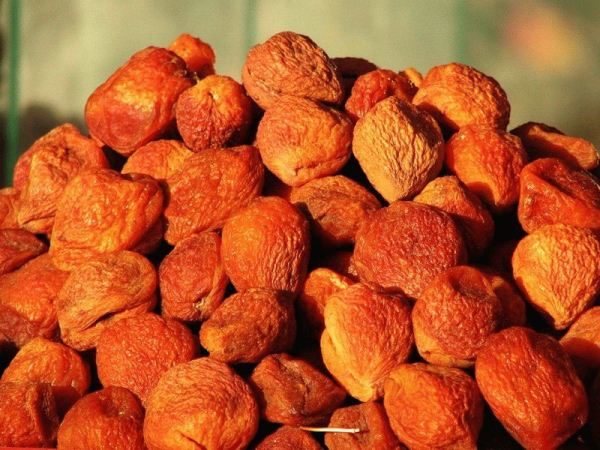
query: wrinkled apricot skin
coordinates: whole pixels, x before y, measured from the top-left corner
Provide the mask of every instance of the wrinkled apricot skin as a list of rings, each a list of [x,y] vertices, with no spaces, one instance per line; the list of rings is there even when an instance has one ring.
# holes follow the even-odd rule
[[[288,31],[275,34],[263,43],[255,46],[249,51],[242,70],[242,78],[244,86],[252,99],[263,109],[267,110],[278,100],[281,95],[291,95],[334,104],[340,103],[343,98],[343,88],[340,77],[336,67],[324,51],[315,44],[309,37]]]
[[[543,158],[526,165],[521,173],[518,213],[519,222],[525,231],[529,233],[544,225],[561,223],[600,230],[600,182],[591,174],[583,170],[572,167],[563,161],[555,158]]]
[[[525,303],[518,290],[511,280],[513,278],[508,274],[503,274],[493,269],[485,267],[479,268],[490,284],[494,293],[499,300],[502,306],[502,319],[501,328],[512,326],[523,326],[526,322],[526,308]]]
[[[549,336],[535,332],[529,328],[513,327],[504,330],[491,337],[480,351],[475,366],[476,380],[486,401],[496,417],[506,429],[520,444],[529,449],[541,449],[556,448],[565,441],[585,423],[588,415],[588,404],[584,388],[568,356],[559,343]]]
[[[410,102],[415,94],[417,89],[407,77],[387,69],[377,69],[364,74],[358,77],[354,83],[352,89],[351,94],[345,104],[345,109],[351,118],[355,121],[364,116],[368,110],[372,108],[378,102],[390,96],[394,96],[403,100]]]
[[[27,231],[19,229],[0,229],[0,275],[13,271],[32,259],[47,251],[47,246],[34,235]]]
[[[455,221],[462,231],[471,257],[479,257],[490,244],[494,236],[495,226],[491,215],[476,195],[469,190],[454,176],[446,176],[437,178],[428,183],[425,187],[413,200],[417,202],[437,207],[449,214]]]
[[[283,182],[291,186],[299,186],[313,179],[335,174],[346,164],[351,154],[352,132],[352,123],[344,113],[311,100],[289,96],[282,96],[267,110],[259,124],[256,137],[256,144],[260,151],[264,165]]]
[[[119,387],[109,387],[87,395],[81,399],[69,410],[59,428],[58,433],[58,450],[101,450],[110,448],[116,450],[145,450],[142,430],[144,415],[144,410],[138,399],[129,390]]]
[[[208,149],[187,159],[182,166],[180,171],[167,181],[170,187],[170,198],[164,213],[168,223],[165,238],[169,243],[174,244],[194,233],[222,228],[226,220],[232,215],[247,205],[260,194],[264,180],[264,171],[258,150],[250,145],[224,149]]]
[[[67,410],[83,395],[87,392],[90,386],[90,368],[78,353],[65,345],[42,338],[34,338],[21,348],[2,375],[0,382],[37,383],[50,383],[55,398],[58,414],[62,417]]]
[[[21,347],[33,338],[38,336],[48,338],[53,338],[58,328],[57,313],[57,296],[69,274],[54,267],[48,254],[44,254],[31,260],[16,271],[0,276],[0,335],[4,335],[8,340]]]
[[[367,73],[379,69],[376,65],[366,59],[358,57],[336,57],[331,59],[335,65],[340,75],[344,92],[346,98],[350,95],[353,85],[358,77]]]
[[[200,358],[171,368],[161,378],[151,393],[146,406],[146,417],[144,423],[144,437],[149,450],[178,450],[184,448],[198,448],[232,450],[241,450],[247,447],[258,429],[259,413],[255,399],[248,385],[225,364],[209,358]]]
[[[328,450],[398,450],[402,448],[391,428],[383,406],[375,402],[367,402],[356,405],[337,409],[333,414],[328,426],[336,428],[358,428],[360,433],[327,433],[324,438]]]
[[[92,139],[82,136],[75,126],[68,123],[55,128],[35,142],[31,148],[32,154],[29,165],[27,179],[21,194],[18,215],[18,222],[21,227],[33,233],[41,233],[50,234],[53,226],[57,203],[69,180],[83,170],[95,168],[108,168],[108,162],[102,150]]]
[[[444,158],[444,141],[439,127],[432,117],[407,102],[395,97],[388,97],[375,105],[356,123],[352,145],[353,153],[373,187],[389,202],[414,196],[430,181],[440,173]]]
[[[42,383],[24,383],[2,382],[0,386],[0,446],[13,447],[50,447],[55,442],[59,421],[56,411],[51,385]]]
[[[558,330],[567,328],[581,313],[595,302],[600,292],[600,240],[591,230],[567,225],[557,224],[542,227],[520,241],[515,250],[512,257],[514,279],[519,288],[529,302],[544,315],[547,320]]]
[[[15,188],[4,188],[0,190],[0,229],[6,229],[17,228],[19,227],[17,219],[20,194]]]
[[[58,203],[49,251],[56,266],[67,271],[96,255],[134,248],[159,219],[163,208],[163,193],[158,182],[149,176],[140,174],[122,175],[107,169],[97,169],[80,173],[68,183]]]
[[[286,426],[282,426],[273,433],[268,436],[258,444],[255,450],[322,450],[322,448],[309,432],[297,428]]]
[[[250,205],[228,220],[223,228],[221,254],[223,266],[233,285],[239,291],[251,288],[270,288],[297,294],[301,288],[306,276],[310,247],[309,223],[295,207],[283,199],[275,197],[260,197],[253,201]]]
[[[321,338],[321,349],[324,362],[328,370],[345,389],[354,397],[362,401],[376,400],[383,395],[383,383],[390,372],[398,365],[406,361],[411,353],[414,342],[410,317],[410,307],[405,299],[377,293],[359,283],[342,290],[328,298],[324,313],[325,329]]]
[[[179,95],[193,84],[187,73],[185,62],[174,53],[164,48],[149,47],[136,53],[91,94],[85,106],[85,121],[92,137],[128,157],[137,148],[161,136],[174,121],[174,106]]]
[[[186,33],[182,33],[169,45],[168,49],[185,61],[188,70],[196,74],[199,78],[203,78],[207,76],[215,73],[214,65],[216,59],[215,54],[211,46],[198,38]]]
[[[101,334],[106,327],[118,320],[152,310],[156,303],[157,274],[151,263],[141,255],[127,250],[101,256],[82,264],[70,273],[58,295],[57,309],[62,341],[81,352],[95,347]]]
[[[245,141],[252,119],[252,102],[246,95],[242,86],[230,77],[218,75],[210,75],[203,79],[180,95],[175,110],[177,128],[183,140],[188,147],[196,152],[209,148],[217,148],[235,145]]]
[[[600,446],[600,372],[596,377],[590,392],[589,401],[590,408],[589,427],[591,431],[592,439],[596,446]]]
[[[183,165],[185,160],[194,154],[182,142],[175,140],[157,140],[149,143],[139,148],[128,158],[123,167],[121,173],[125,174],[140,173],[148,175],[155,179],[163,182],[169,179],[179,171]]]
[[[585,374],[591,370],[593,371],[600,368],[600,306],[595,306],[584,312],[571,326],[565,335],[561,338],[560,343],[571,358],[579,372]]]
[[[353,259],[361,281],[375,286],[388,293],[400,293],[416,299],[436,275],[449,268],[466,262],[467,252],[461,232],[450,216],[438,208],[413,202],[398,201],[387,207],[374,212],[362,225],[357,232]]]
[[[162,260],[159,269],[159,281],[161,297],[161,306],[163,315],[186,321],[203,321],[209,318],[222,302],[228,282],[228,278],[225,273],[221,261],[221,238],[216,232],[205,232],[192,235],[178,242],[174,249]]]
[[[523,168],[527,163],[527,156],[519,138],[503,131],[479,125],[462,127],[446,144],[446,165],[465,185],[496,212],[503,212],[512,208],[519,201],[519,176]]]
[[[587,170],[592,170],[599,166],[600,160],[600,156],[597,150],[591,142],[581,138],[566,135],[557,129],[540,123],[528,122],[510,131],[513,135],[519,136],[528,153],[534,158],[538,158],[553,157],[561,159],[577,167]]]
[[[503,321],[503,308],[486,276],[477,269],[467,266],[458,266],[449,269],[434,278],[418,299],[412,311],[412,320],[417,348],[421,356],[430,363],[443,366],[465,368],[473,366],[478,351],[490,335],[498,331]]]
[[[420,88],[422,84],[423,80],[423,75],[416,69],[412,67],[408,67],[400,72],[401,75],[403,75],[409,79],[413,84],[416,88]]]
[[[255,367],[249,381],[254,391],[261,410],[262,417],[270,422],[294,426],[320,424],[326,423],[331,413],[342,403],[346,396],[346,392],[325,375],[319,371],[306,361],[292,357],[286,354],[274,354],[266,357]]]
[[[320,243],[328,247],[338,247],[354,244],[356,232],[363,220],[372,212],[382,207],[377,198],[361,185],[343,175],[337,175],[313,180],[297,188],[293,188],[289,200],[304,213],[311,223],[312,235],[316,237]]]
[[[454,130],[470,125],[483,125],[505,130],[509,122],[510,106],[506,94],[497,81],[473,68],[462,64],[452,63],[431,68],[425,76],[413,100],[414,104],[431,113],[441,124]]]
[[[280,291],[276,291],[265,289],[250,289],[233,295],[225,300],[215,311],[208,320],[203,323],[200,332],[200,341],[202,345],[214,359],[231,364],[238,363],[257,363],[268,354],[289,351],[293,345],[296,335],[296,323],[293,302],[293,298]]]
[[[402,443],[413,449],[477,449],[477,440],[483,421],[483,400],[475,381],[460,369],[434,366],[422,363],[402,364],[393,371],[385,383],[384,406],[392,428]]]

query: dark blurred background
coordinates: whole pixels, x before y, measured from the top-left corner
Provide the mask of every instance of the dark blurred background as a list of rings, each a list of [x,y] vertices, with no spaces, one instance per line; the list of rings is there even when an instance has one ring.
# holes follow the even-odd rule
[[[38,137],[57,125],[69,121],[83,128],[83,108],[88,95],[134,52],[149,45],[167,46],[181,31],[194,34],[213,45],[217,55],[217,71],[238,79],[247,49],[278,31],[291,30],[309,35],[332,56],[362,56],[384,68],[398,70],[411,66],[425,72],[433,65],[456,61],[472,65],[497,79],[508,93],[512,106],[511,128],[529,120],[547,123],[567,133],[582,136],[600,147],[600,1],[596,0],[345,0],[127,0],[0,0],[0,110],[2,185],[8,185],[16,157]]]

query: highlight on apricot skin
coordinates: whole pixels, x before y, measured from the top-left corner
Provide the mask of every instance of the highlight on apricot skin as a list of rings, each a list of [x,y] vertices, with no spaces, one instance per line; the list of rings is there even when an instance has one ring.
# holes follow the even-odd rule
[[[181,142],[177,140],[155,140],[137,149],[126,161],[121,171],[122,174],[139,173],[148,175],[159,181],[167,181],[180,170],[186,159],[193,155],[193,152],[189,149]]]
[[[283,182],[291,186],[299,186],[313,179],[335,174],[345,165],[351,155],[352,131],[352,122],[345,114],[334,109],[311,100],[290,96],[282,96],[266,111],[258,126],[256,144],[260,151],[264,165]]]
[[[544,225],[561,223],[600,230],[600,183],[596,177],[586,171],[571,166],[567,163],[555,158],[544,158],[532,162],[525,166],[521,173],[519,205],[518,206],[518,219],[524,230],[529,233]]]
[[[600,306],[595,306],[582,313],[570,327],[565,335],[560,339],[560,343],[571,358],[576,368],[582,373],[593,371],[600,369]]]
[[[47,251],[47,246],[33,234],[25,230],[19,229],[4,229],[0,228],[0,275],[11,272],[17,269],[28,261]]]
[[[190,447],[230,450],[246,448],[257,432],[259,421],[259,413],[256,401],[251,390],[241,377],[225,364],[208,357],[204,357],[171,367],[160,379],[157,385],[151,392],[146,405],[146,415],[144,423],[144,438],[149,450],[177,450]]]
[[[523,168],[527,163],[527,156],[519,138],[504,131],[480,125],[472,125],[461,128],[446,144],[446,164],[451,172],[455,174],[462,182],[495,212],[504,212],[516,205],[519,199],[519,176]]]
[[[322,448],[310,433],[301,429],[289,426],[282,426],[264,439],[256,446],[255,450],[322,450]]]
[[[365,114],[355,125],[352,146],[353,153],[373,187],[389,202],[414,196],[430,181],[440,173],[444,158],[444,141],[439,127],[432,116],[409,103],[396,97],[389,97],[378,103]]]
[[[144,416],[144,409],[136,396],[126,389],[121,387],[108,387],[87,395],[80,399],[67,413],[58,430],[58,450],[101,450],[109,448],[116,450],[146,450],[142,431]]]
[[[584,387],[577,375],[570,359],[559,343],[550,337],[527,328],[511,327],[496,334],[489,339],[478,354],[475,369],[477,383],[486,401],[496,417],[513,437],[525,448],[557,448],[586,423],[588,415],[588,403]]]
[[[357,232],[353,260],[361,281],[371,284],[388,293],[400,293],[416,299],[436,275],[449,268],[466,262],[467,253],[462,234],[450,215],[435,207],[414,202],[398,201],[373,213],[369,218],[365,220]]]
[[[207,43],[198,38],[187,33],[182,33],[169,45],[168,49],[185,61],[188,70],[194,73],[200,78],[213,74],[215,71],[214,66],[216,58],[212,47]]]
[[[557,224],[542,227],[520,241],[515,250],[512,257],[514,279],[524,296],[550,323],[557,330],[565,329],[575,321],[577,317],[593,304],[600,293],[600,240],[596,234],[590,230],[569,225]]]
[[[202,325],[200,332],[200,341],[202,345],[214,359],[231,364],[240,363],[257,363],[267,355],[291,350],[296,336],[296,323],[294,309],[293,298],[285,293],[268,289],[249,289],[235,294],[227,298]]]
[[[331,414],[345,400],[346,392],[327,376],[304,360],[282,353],[267,356],[256,366],[250,377],[249,381],[254,391],[261,410],[261,416],[269,422],[295,426],[306,425],[325,424]]]
[[[407,360],[411,353],[414,341],[410,317],[410,307],[406,299],[378,293],[359,283],[337,292],[327,299],[324,313],[325,329],[321,338],[321,349],[324,363],[328,370],[345,389],[355,398],[361,401],[375,400],[383,396],[383,384],[385,379],[394,368]]]
[[[410,448],[476,448],[478,436],[483,422],[483,399],[475,381],[460,369],[434,366],[422,363],[402,364],[393,371],[385,383],[384,406],[392,428],[400,440]]]

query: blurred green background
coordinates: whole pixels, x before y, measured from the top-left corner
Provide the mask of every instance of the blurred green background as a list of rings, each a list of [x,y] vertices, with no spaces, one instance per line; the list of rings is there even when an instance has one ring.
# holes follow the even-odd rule
[[[0,53],[1,59],[0,100],[2,185],[9,184],[15,158],[38,137],[57,125],[69,121],[84,129],[83,108],[88,95],[134,52],[149,45],[167,46],[181,31],[194,34],[213,45],[217,55],[217,71],[238,79],[247,49],[278,31],[291,30],[309,35],[332,56],[362,56],[384,68],[398,70],[411,66],[425,72],[432,66],[452,61],[469,64],[496,78],[506,90],[512,105],[511,128],[529,120],[544,122],[570,134],[582,136],[600,146],[600,0],[370,0],[177,0],[0,0]]]

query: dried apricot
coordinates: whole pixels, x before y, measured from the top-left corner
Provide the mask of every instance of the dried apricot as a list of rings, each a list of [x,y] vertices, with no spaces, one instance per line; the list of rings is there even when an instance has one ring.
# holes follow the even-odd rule
[[[299,186],[313,179],[335,174],[346,164],[351,154],[352,132],[352,123],[345,114],[334,109],[308,99],[281,95],[265,113],[258,126],[256,142],[265,166],[283,182],[291,186]]]
[[[0,190],[0,229],[17,228],[19,227],[17,219],[18,211],[18,207],[20,199],[20,192],[13,188],[4,188]]]
[[[264,171],[258,150],[250,145],[224,149],[208,149],[189,158],[183,164],[180,171],[167,181],[170,188],[170,197],[165,213],[168,224],[165,238],[169,243],[174,244],[194,233],[221,228],[229,217],[244,207],[260,194],[263,185]]]
[[[454,130],[470,125],[483,125],[505,130],[508,124],[510,113],[510,106],[505,92],[496,80],[469,66],[457,63],[450,63],[431,68],[426,74],[413,100],[414,104],[431,113],[442,124]]]
[[[176,450],[192,447],[198,448],[230,450],[246,448],[258,429],[259,417],[258,407],[251,390],[241,377],[225,364],[207,357],[174,366],[161,377],[157,385],[151,392],[146,405],[146,417],[144,423],[144,437],[149,450]]]
[[[591,142],[581,138],[566,135],[559,130],[541,123],[528,122],[510,131],[513,134],[520,137],[528,153],[534,158],[538,158],[553,157],[561,159],[577,167],[587,170],[591,170],[599,166],[600,160],[600,156],[597,150]]]
[[[102,450],[110,448],[116,450],[145,450],[143,431],[144,410],[136,396],[126,389],[119,387],[109,387],[82,397],[69,411],[58,429],[58,450]]]
[[[600,230],[600,182],[596,177],[584,170],[575,168],[565,162],[555,158],[544,158],[532,162],[525,166],[521,173],[520,192],[518,211],[519,222],[525,231],[529,233],[544,225],[561,223]]]
[[[503,212],[512,208],[519,199],[519,176],[523,168],[527,163],[527,156],[519,138],[506,132],[480,125],[462,127],[446,144],[446,163],[449,169],[473,192],[496,212]]]
[[[261,108],[267,110],[278,100],[281,95],[292,95],[329,103],[340,103],[343,98],[343,89],[337,68],[324,51],[307,36],[288,31],[275,34],[263,43],[255,46],[249,51],[242,70],[242,78],[244,86],[250,96]]]
[[[480,269],[490,284],[494,293],[499,300],[502,306],[502,327],[515,326],[520,326],[526,324],[526,309],[525,302],[516,288],[513,284],[511,275],[506,274],[504,275],[493,269],[484,267]]]
[[[216,73],[215,72],[214,66],[215,62],[215,54],[211,46],[200,39],[187,33],[182,33],[169,45],[168,49],[185,61],[188,70],[194,73],[200,78]]]
[[[422,84],[423,80],[423,75],[416,69],[412,67],[408,67],[400,72],[400,74],[405,76],[406,77],[412,82],[415,87],[420,88]]]
[[[19,229],[0,229],[0,275],[13,271],[32,259],[47,251],[47,245],[41,241],[33,234],[27,231]]]
[[[205,232],[192,235],[178,242],[175,247],[162,261],[159,268],[159,278],[162,312],[165,316],[187,321],[202,321],[207,319],[222,302],[228,282],[228,280],[221,263],[221,238],[216,232]]]
[[[346,392],[325,375],[304,360],[292,357],[286,354],[274,354],[266,357],[256,366],[249,380],[256,394],[261,410],[262,417],[270,422],[296,426],[325,423],[333,411],[340,406],[346,396]]]
[[[541,227],[520,241],[515,250],[512,258],[514,278],[519,288],[529,302],[546,317],[549,322],[557,329],[567,328],[582,312],[593,304],[600,293],[600,239],[591,230],[567,225],[557,224]]]
[[[600,306],[595,306],[584,312],[571,326],[565,335],[561,338],[560,343],[573,361],[575,366],[581,373],[585,373],[591,370],[595,371],[600,368]]]
[[[256,446],[255,450],[322,450],[322,448],[309,432],[296,428],[288,426],[282,426],[264,439]]]
[[[315,179],[297,188],[292,189],[290,201],[298,207],[307,217],[310,221],[312,234],[324,245],[328,247],[338,247],[354,244],[356,231],[363,220],[372,212],[382,207],[375,196],[360,184],[342,175],[338,175]]]
[[[485,399],[498,419],[512,436],[525,448],[538,449],[556,448],[565,441],[586,422],[588,414],[588,404],[585,391],[567,354],[556,340],[527,328],[511,327],[491,336],[478,354],[475,369],[477,383]]]
[[[589,422],[589,426],[591,433],[593,442],[596,446],[600,446],[600,371],[596,377],[590,392],[589,401],[590,409]]]
[[[136,53],[92,93],[85,106],[85,121],[92,137],[122,154],[127,156],[143,145],[159,137],[172,125],[175,118],[175,104],[179,95],[193,84],[187,73],[185,61],[174,53],[164,48],[149,47]]]
[[[473,365],[478,351],[490,335],[498,331],[503,321],[503,307],[486,276],[477,269],[467,266],[458,266],[449,269],[435,277],[419,297],[412,312],[412,317],[416,346],[421,356],[429,363],[444,366],[466,368]]]
[[[157,140],[149,143],[136,150],[126,161],[121,171],[122,174],[138,173],[147,174],[155,179],[163,182],[169,179],[181,169],[186,159],[193,155],[193,152],[189,149],[181,142],[177,140]]]
[[[238,291],[253,288],[271,288],[297,294],[301,288],[305,278],[308,264],[310,241],[308,222],[298,210],[286,200],[276,197],[261,197],[254,200],[250,205],[228,220],[223,228],[221,253],[223,266],[232,283]]]
[[[80,265],[70,273],[58,296],[58,318],[63,342],[80,351],[94,348],[105,328],[118,320],[152,310],[156,303],[157,276],[156,271],[150,262],[140,254],[128,250],[96,257]]]
[[[385,383],[384,405],[392,428],[402,443],[413,449],[439,448],[452,449],[475,449],[479,433],[483,420],[483,401],[475,380],[459,369],[435,366],[421,363],[399,365],[391,374]]]
[[[389,202],[414,196],[423,189],[425,185],[439,174],[444,160],[444,141],[439,127],[432,117],[409,103],[396,97],[388,97],[375,105],[356,123],[352,145],[352,150],[362,169],[375,189]]]
[[[331,59],[335,65],[340,75],[345,95],[349,96],[354,83],[359,76],[378,69],[378,67],[373,63],[363,58],[357,57],[336,57]]]
[[[416,299],[436,275],[449,268],[466,262],[467,254],[463,237],[458,227],[448,214],[435,207],[413,202],[398,201],[385,208],[378,210],[365,220],[357,233],[353,259],[361,281],[372,284],[389,293],[401,293]]]

